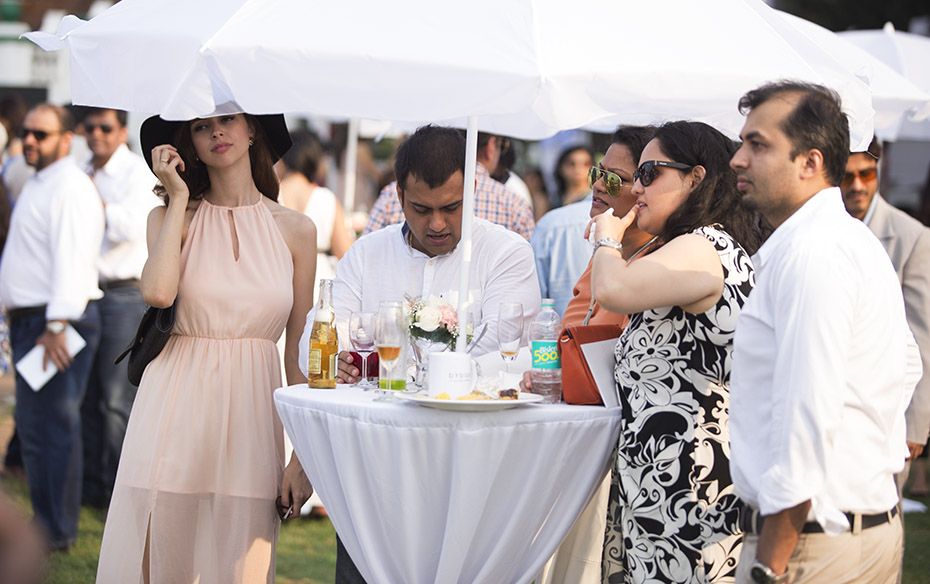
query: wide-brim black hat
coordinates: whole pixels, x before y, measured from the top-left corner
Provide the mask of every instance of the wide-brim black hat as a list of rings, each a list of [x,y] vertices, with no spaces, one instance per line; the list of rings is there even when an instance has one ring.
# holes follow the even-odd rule
[[[175,139],[178,129],[189,122],[185,121],[167,121],[156,115],[149,118],[143,122],[140,132],[140,139],[142,154],[151,170],[152,166],[151,154],[154,147],[164,144],[170,144],[176,146]],[[262,127],[267,137],[272,157],[275,162],[281,158],[291,147],[292,143],[283,114],[251,115]]]

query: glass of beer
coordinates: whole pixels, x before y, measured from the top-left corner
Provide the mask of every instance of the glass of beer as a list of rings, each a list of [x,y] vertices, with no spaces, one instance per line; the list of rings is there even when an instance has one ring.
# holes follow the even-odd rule
[[[498,342],[500,354],[505,363],[505,373],[509,373],[509,364],[517,357],[523,334],[523,308],[521,303],[501,303],[499,307],[498,322]]]
[[[376,349],[380,360],[384,365],[389,385],[393,383],[393,371],[400,358],[403,348],[407,341],[408,331],[402,305],[398,302],[382,302],[375,320],[375,333],[374,337]],[[379,390],[380,396],[376,401],[384,401],[393,399],[390,389],[381,388],[379,383]]]

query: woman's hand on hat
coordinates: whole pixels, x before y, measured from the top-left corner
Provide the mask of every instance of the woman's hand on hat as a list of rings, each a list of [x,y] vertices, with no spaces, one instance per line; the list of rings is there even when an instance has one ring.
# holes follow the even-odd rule
[[[185,164],[176,148],[169,144],[155,146],[152,151],[152,168],[153,172],[172,197],[183,196],[190,194],[187,185],[178,173],[185,171]]]

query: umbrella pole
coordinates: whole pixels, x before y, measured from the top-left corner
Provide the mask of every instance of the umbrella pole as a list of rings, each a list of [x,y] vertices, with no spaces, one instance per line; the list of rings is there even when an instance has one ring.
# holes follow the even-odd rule
[[[345,210],[347,216],[354,211],[356,190],[357,158],[360,121],[358,118],[350,118],[348,122],[346,151],[345,152],[343,190],[344,199],[343,203]]]
[[[465,310],[468,305],[468,292],[470,269],[472,258],[472,237],[474,210],[474,197],[477,149],[477,116],[469,116],[468,121],[466,139],[466,161],[464,179],[461,236],[459,244],[462,256],[457,311],[458,319],[460,324],[456,343],[455,352],[463,353],[467,344],[466,331],[467,320]]]

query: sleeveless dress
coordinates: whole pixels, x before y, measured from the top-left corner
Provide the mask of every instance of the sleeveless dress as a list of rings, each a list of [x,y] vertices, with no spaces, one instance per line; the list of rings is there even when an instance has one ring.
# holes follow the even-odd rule
[[[718,303],[702,314],[689,314],[679,307],[657,308],[633,315],[617,344],[615,376],[622,411],[621,428],[604,553],[606,582],[720,583],[734,581],[742,537],[738,527],[738,506],[729,471],[728,415],[732,344],[738,315],[754,285],[754,273],[749,255],[720,226],[707,226],[692,231],[713,243],[723,267],[724,290]]]
[[[147,549],[151,584],[221,584],[273,582],[275,548],[279,523],[274,502],[279,493],[283,466],[283,432],[273,404],[272,391],[282,383],[276,342],[285,326],[293,301],[293,262],[288,248],[263,198],[258,203],[237,207],[220,207],[203,200],[195,212],[181,254],[181,268],[175,327],[165,349],[146,368],[130,417],[104,533],[97,576],[97,584],[134,584],[142,582],[143,556]]]

